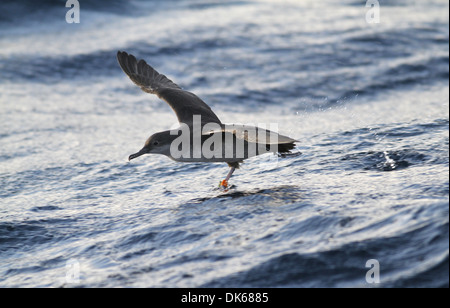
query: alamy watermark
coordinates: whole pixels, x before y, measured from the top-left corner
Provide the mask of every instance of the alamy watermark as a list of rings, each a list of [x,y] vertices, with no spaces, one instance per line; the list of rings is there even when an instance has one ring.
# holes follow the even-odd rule
[[[376,24],[380,23],[380,4],[378,0],[367,0],[365,6],[371,9],[367,10],[365,18],[367,23],[372,24]]]
[[[73,284],[80,283],[80,264],[78,260],[74,259],[70,259],[66,261],[66,267],[65,265],[66,273],[64,282],[68,284]]]
[[[248,124],[229,124],[221,125],[217,123],[202,123],[200,115],[194,115],[192,125],[181,123],[179,127],[170,130],[170,135],[175,136],[174,140],[170,144],[170,156],[176,160],[205,158],[208,159],[243,159],[254,156],[271,152],[273,153],[278,152],[278,123],[270,123],[268,127],[263,122],[256,125],[252,123]]]
[[[371,259],[366,262],[366,268],[371,268],[367,271],[365,279],[367,283],[372,284],[379,284],[380,282],[380,264],[378,260],[374,259]]]
[[[66,12],[66,14],[65,18],[67,23],[80,23],[80,4],[78,0],[67,0],[65,5],[67,8],[71,8]]]

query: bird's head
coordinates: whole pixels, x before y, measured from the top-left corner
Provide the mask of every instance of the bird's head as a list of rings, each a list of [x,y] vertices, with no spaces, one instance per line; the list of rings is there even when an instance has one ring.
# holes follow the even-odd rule
[[[167,131],[154,134],[147,139],[144,146],[140,151],[129,156],[129,160],[131,160],[145,154],[161,154],[169,156],[170,154],[170,147],[171,143],[176,136],[170,135],[170,131]]]

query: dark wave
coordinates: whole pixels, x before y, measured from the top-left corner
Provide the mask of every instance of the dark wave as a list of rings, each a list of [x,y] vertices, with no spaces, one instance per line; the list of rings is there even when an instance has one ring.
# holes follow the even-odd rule
[[[14,222],[0,223],[0,251],[4,254],[12,254],[17,251],[26,252],[32,251],[41,245],[52,242],[56,242],[63,241],[71,233],[70,228],[58,228],[58,226],[65,225],[69,226],[77,220],[72,217],[63,217],[59,218],[53,218],[33,220],[27,220]]]
[[[178,63],[179,70],[171,73],[184,76],[189,72],[188,76],[193,72],[199,73],[182,84],[183,88],[206,87],[231,83],[236,89],[231,93],[217,93],[212,97],[207,97],[208,101],[231,104],[244,101],[248,107],[255,108],[259,106],[275,104],[282,100],[297,100],[301,98],[315,102],[317,108],[329,107],[343,100],[348,101],[355,97],[373,97],[394,90],[402,90],[417,86],[430,85],[447,81],[449,77],[449,55],[436,55],[424,60],[399,61],[393,66],[379,65],[379,61],[385,59],[406,59],[414,53],[416,49],[428,44],[441,45],[443,51],[448,50],[448,37],[441,31],[442,25],[436,25],[436,28],[412,28],[349,38],[345,42],[345,48],[339,43],[303,46],[297,49],[286,47],[278,49],[273,46],[259,46],[258,42],[251,43],[254,50],[278,60],[277,66],[267,63],[261,63],[258,57],[249,61],[243,60],[240,54],[226,54],[227,49],[248,48],[248,41],[244,38],[197,38],[193,35],[191,40],[174,40],[169,42],[151,43],[142,41],[136,42],[122,48],[158,67],[165,74],[171,74],[157,64],[166,61]],[[73,80],[82,80],[122,74],[115,58],[117,50],[103,50],[71,56],[46,57],[24,56],[11,56],[0,59],[1,74],[0,81],[21,82],[52,83]],[[247,70],[249,75],[244,78],[264,77],[261,82],[269,82],[277,81],[278,85],[256,90],[236,87],[240,76],[223,77],[212,79],[207,75],[223,71],[222,60],[218,59],[215,67],[206,67],[201,63],[191,66],[183,59],[194,54],[201,56],[221,49],[236,68]],[[311,72],[300,78],[293,78],[289,75],[300,72]],[[278,81],[271,76],[275,73],[279,74]],[[327,74],[316,74],[316,72],[327,72]],[[324,98],[328,99],[323,103]]]
[[[280,256],[274,257],[246,271],[239,272],[225,277],[213,280],[201,286],[204,287],[306,287],[340,287],[353,286],[366,287],[377,286],[366,283],[365,278],[368,270],[365,266],[368,260],[375,259],[380,263],[380,287],[448,287],[448,256],[447,243],[449,234],[448,229],[448,223],[438,226],[429,225],[393,237],[377,238],[346,244],[339,248],[313,253],[304,254],[293,252],[281,254]],[[408,255],[403,252],[408,247],[418,247],[427,250],[428,254],[437,256],[445,254],[447,256],[436,264],[425,265],[420,252]],[[433,246],[426,246],[433,242]],[[438,240],[439,245],[435,245]]]

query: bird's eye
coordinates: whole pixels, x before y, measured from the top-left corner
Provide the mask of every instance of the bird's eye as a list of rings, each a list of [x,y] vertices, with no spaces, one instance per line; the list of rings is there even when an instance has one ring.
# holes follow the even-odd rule
[[[158,141],[154,141],[153,144],[155,146],[156,146],[160,143]]]

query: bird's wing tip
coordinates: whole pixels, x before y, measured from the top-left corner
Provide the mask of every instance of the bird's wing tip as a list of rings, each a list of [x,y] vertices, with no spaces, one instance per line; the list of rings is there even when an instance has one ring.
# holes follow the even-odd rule
[[[118,50],[116,55],[118,59],[122,57],[122,55],[129,55],[124,51],[122,51]]]

